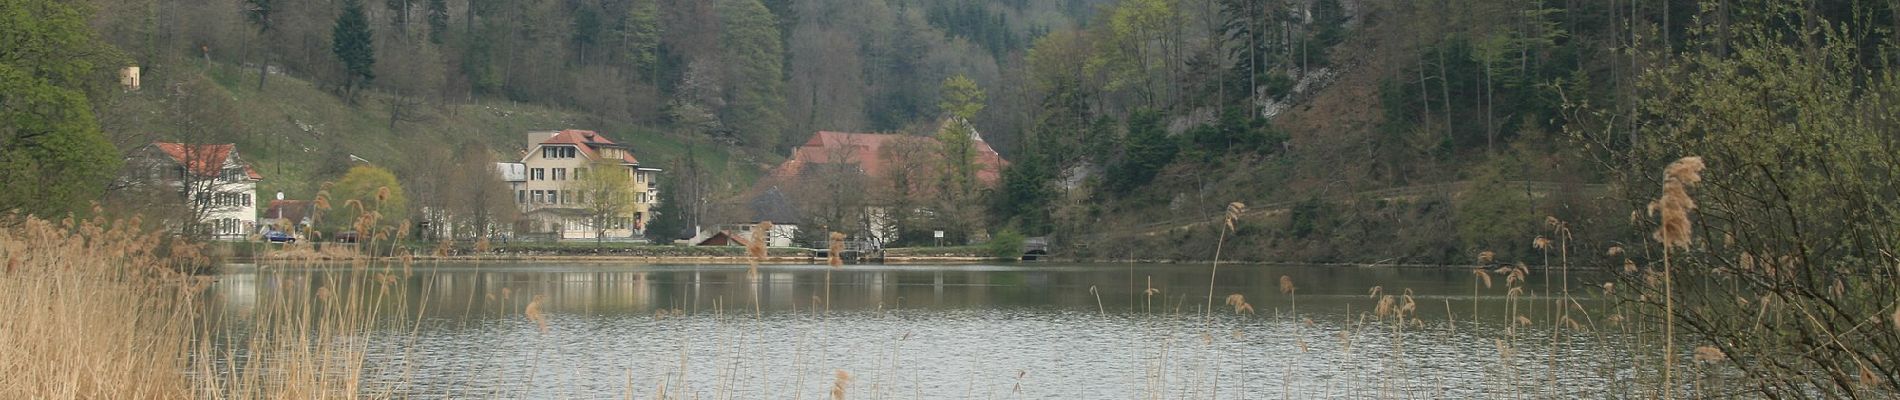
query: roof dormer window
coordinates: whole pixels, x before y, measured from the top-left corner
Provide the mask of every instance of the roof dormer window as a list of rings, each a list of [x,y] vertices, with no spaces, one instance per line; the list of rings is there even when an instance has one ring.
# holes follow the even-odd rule
[[[568,159],[577,157],[577,148],[569,146],[544,146],[542,149],[542,158],[547,159]]]

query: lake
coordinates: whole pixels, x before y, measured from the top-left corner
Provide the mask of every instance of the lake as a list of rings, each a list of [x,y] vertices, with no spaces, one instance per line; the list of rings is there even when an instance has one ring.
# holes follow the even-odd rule
[[[397,289],[386,317],[403,322],[367,333],[367,389],[407,398],[811,398],[830,397],[841,371],[851,375],[843,390],[852,398],[1400,398],[1601,397],[1632,374],[1629,361],[1604,349],[1628,348],[1621,336],[1595,316],[1574,315],[1580,326],[1559,331],[1551,293],[1562,293],[1564,274],[1533,267],[1514,308],[1501,274],[1489,288],[1469,269],[1222,265],[1215,280],[1213,312],[1208,314],[1208,264],[849,265],[836,270],[820,265],[766,265],[754,279],[744,265],[666,265],[497,261],[414,264],[407,273],[392,271]],[[274,299],[312,299],[317,287],[337,286],[336,290],[373,290],[334,283],[377,272],[343,266],[319,268],[231,264],[212,289],[216,311],[239,321],[259,304]],[[1602,307],[1596,274],[1573,272],[1567,277],[1572,297],[1592,314]],[[1412,305],[1404,322],[1379,316],[1379,299],[1367,295],[1372,286],[1394,297],[1388,311],[1403,308],[1408,288]],[[546,331],[523,313],[537,295],[547,319]],[[1225,302],[1230,294],[1240,294],[1253,311],[1239,313]],[[1292,295],[1281,293],[1283,275],[1296,287]]]

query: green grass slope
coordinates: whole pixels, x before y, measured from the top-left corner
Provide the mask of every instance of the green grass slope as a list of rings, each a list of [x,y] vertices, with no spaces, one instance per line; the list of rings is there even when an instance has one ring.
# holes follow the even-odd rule
[[[425,104],[411,109],[415,116],[390,126],[389,94],[377,92],[361,93],[355,106],[313,82],[286,75],[271,75],[264,90],[258,91],[255,70],[216,63],[177,67],[167,76],[148,77],[144,89],[115,97],[101,111],[107,133],[127,148],[152,140],[236,143],[244,157],[266,178],[259,188],[260,194],[281,191],[294,198],[309,198],[321,182],[338,178],[331,175],[346,168],[335,160],[345,153],[382,166],[398,170],[417,149],[427,146],[445,146],[453,151],[458,143],[471,140],[487,145],[498,160],[517,160],[526,149],[525,132],[536,130],[593,129],[631,147],[644,166],[665,167],[692,148],[717,179],[741,188],[755,180],[769,160],[727,146],[672,134],[658,128],[621,121],[610,121],[583,113],[538,105],[489,100],[466,104]],[[180,121],[178,98],[200,111],[203,128],[191,133]],[[181,89],[196,92],[187,97],[176,96]],[[422,176],[404,176],[404,180],[427,179]],[[201,79],[200,84],[181,83]]]

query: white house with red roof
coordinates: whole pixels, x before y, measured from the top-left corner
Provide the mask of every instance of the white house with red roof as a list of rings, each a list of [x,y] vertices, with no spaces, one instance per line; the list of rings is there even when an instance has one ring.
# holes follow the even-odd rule
[[[166,142],[155,142],[139,150],[128,162],[128,178],[130,184],[157,184],[180,196],[186,218],[198,220],[198,230],[217,240],[242,240],[258,233],[256,185],[263,178],[253,167],[243,160],[234,144],[193,144]]]
[[[643,235],[645,225],[651,218],[651,210],[657,203],[655,179],[660,169],[643,167],[628,146],[618,143],[595,131],[570,129],[558,131],[540,131],[527,133],[528,148],[518,166],[498,165],[500,169],[521,171],[520,181],[510,180],[509,185],[515,189],[515,199],[526,217],[528,233],[549,234],[560,239],[595,239],[596,231],[582,210],[585,206],[573,185],[596,160],[605,160],[621,168],[613,173],[624,175],[629,180],[635,204],[632,211],[606,228],[607,239],[632,239]],[[585,173],[603,173],[603,171],[589,171]]]

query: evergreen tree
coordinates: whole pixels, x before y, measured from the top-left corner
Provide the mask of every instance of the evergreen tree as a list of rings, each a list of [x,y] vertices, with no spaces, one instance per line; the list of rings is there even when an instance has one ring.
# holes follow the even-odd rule
[[[1136,111],[1130,116],[1127,125],[1127,142],[1122,160],[1110,168],[1107,178],[1111,186],[1117,193],[1126,194],[1148,183],[1165,167],[1173,161],[1178,151],[1177,143],[1167,135],[1161,121],[1161,114],[1150,110]]]
[[[375,61],[372,32],[364,12],[362,0],[345,0],[343,13],[337,17],[333,30],[332,51],[344,67],[344,78],[342,89],[346,98],[354,103],[356,90],[374,80],[375,76],[373,69]]]
[[[1047,156],[1041,150],[1046,145],[1035,145],[1022,152],[1004,172],[999,194],[991,200],[991,213],[996,220],[1015,223],[1022,232],[1031,235],[1043,235],[1053,229],[1053,205],[1056,194],[1050,184],[1051,177],[1057,176],[1051,167]],[[1036,142],[1046,143],[1045,134],[1037,134]]]
[[[941,111],[955,117],[967,120],[974,118],[985,106],[986,97],[984,92],[975,81],[962,74],[957,74],[945,79],[941,86],[942,98],[939,104]]]
[[[246,14],[247,20],[257,28],[259,41],[268,42],[275,27],[276,0],[244,0],[247,7]],[[259,65],[258,90],[262,91],[265,87],[269,63],[270,47],[268,43],[259,46],[261,58]]]
[[[634,0],[618,30],[624,49],[627,66],[642,82],[655,83],[659,77],[659,49],[662,30],[659,21],[659,11],[655,0]]]
[[[448,29],[449,18],[447,0],[428,0],[426,20],[429,27],[429,42],[437,44],[442,43],[444,34]]]
[[[783,50],[776,19],[766,7],[757,0],[723,0],[720,8],[723,60],[727,69],[729,106],[721,112],[723,121],[738,131],[739,137],[755,147],[768,148],[775,147],[786,124],[780,112],[784,105],[782,68]]]

